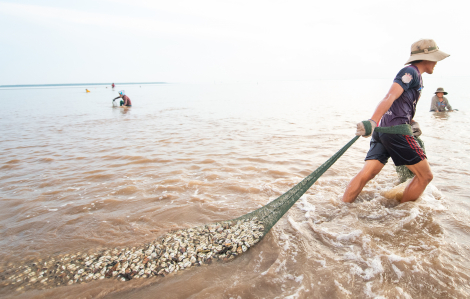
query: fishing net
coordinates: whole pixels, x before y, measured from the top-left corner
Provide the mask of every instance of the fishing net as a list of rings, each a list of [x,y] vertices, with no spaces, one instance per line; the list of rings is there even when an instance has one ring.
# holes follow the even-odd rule
[[[264,235],[268,233],[269,231],[276,223],[318,179],[320,177],[339,159],[344,153],[360,136],[356,136],[329,159],[313,172],[299,183],[279,197],[266,205],[252,212],[238,218],[234,221],[240,220],[255,219],[264,225]],[[377,132],[393,134],[412,135],[411,125],[404,124],[402,125],[387,127],[380,127],[374,128]],[[363,123],[366,130],[366,135],[369,135],[372,129],[369,121],[364,121]]]
[[[257,219],[264,225],[264,235],[268,233],[269,231],[276,223],[318,179],[320,177],[338,160],[344,153],[360,136],[356,136],[329,159],[299,183],[279,197],[266,205],[254,211],[234,220]]]
[[[64,285],[68,285],[112,277],[125,281],[132,279],[171,274],[190,267],[208,264],[217,260],[228,261],[245,252],[261,240],[277,222],[297,201],[345,152],[360,136],[356,136],[329,159],[307,177],[285,193],[266,205],[256,210],[238,218],[196,227],[171,231],[148,243],[125,248],[112,248],[95,252],[68,254],[24,262],[18,265],[8,264],[6,268],[0,268],[0,287],[12,287],[18,290],[29,288],[48,288]],[[394,134],[412,135],[409,124],[385,128],[379,127],[374,130],[380,132]],[[370,121],[363,121],[367,136],[371,131]]]

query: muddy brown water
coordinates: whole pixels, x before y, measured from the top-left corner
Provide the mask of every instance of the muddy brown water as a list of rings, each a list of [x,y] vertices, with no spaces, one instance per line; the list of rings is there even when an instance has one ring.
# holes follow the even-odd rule
[[[27,260],[71,253],[130,247],[150,242],[170,231],[236,218],[262,206],[282,194],[319,166],[353,137],[355,123],[368,117],[389,86],[389,80],[325,80],[308,82],[213,84],[177,84],[117,87],[115,92],[106,87],[76,88],[0,89],[0,128],[0,262],[3,267]],[[339,201],[346,185],[362,166],[369,140],[360,138],[344,155],[291,209],[259,243],[231,261],[195,267],[166,276],[122,281],[107,279],[43,290],[34,289],[17,291],[10,287],[0,288],[0,295],[5,298],[260,298],[464,298],[470,295],[470,227],[468,223],[470,208],[468,188],[470,139],[467,135],[469,99],[454,80],[444,81],[455,94],[449,100],[459,113],[428,113],[432,90],[443,82],[428,76],[416,118],[421,125],[434,180],[417,202],[398,205],[396,201],[379,195],[399,184],[391,161],[377,177],[368,184],[354,204],[343,204]],[[135,104],[131,109],[111,108],[111,100],[123,88]]]

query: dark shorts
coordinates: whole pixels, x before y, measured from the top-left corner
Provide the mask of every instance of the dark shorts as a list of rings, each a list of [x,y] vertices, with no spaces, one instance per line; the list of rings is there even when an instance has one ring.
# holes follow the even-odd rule
[[[427,158],[423,150],[413,136],[400,135],[396,134],[379,133],[374,130],[370,143],[370,148],[365,159],[366,160],[377,160],[385,165],[390,156],[396,166],[405,165],[413,165]]]

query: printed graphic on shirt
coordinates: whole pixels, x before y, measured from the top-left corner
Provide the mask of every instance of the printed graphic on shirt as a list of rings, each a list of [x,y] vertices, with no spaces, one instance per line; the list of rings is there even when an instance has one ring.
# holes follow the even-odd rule
[[[413,78],[409,73],[405,73],[405,75],[403,75],[401,79],[403,83],[407,84],[411,82]]]

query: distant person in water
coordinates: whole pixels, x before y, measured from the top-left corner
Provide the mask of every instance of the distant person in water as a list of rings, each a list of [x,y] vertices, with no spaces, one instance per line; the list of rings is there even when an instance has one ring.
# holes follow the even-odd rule
[[[116,87],[115,86],[114,82],[113,84],[112,82],[112,88]]]
[[[439,87],[436,91],[434,97],[433,95],[430,111],[433,112],[443,112],[447,110],[448,111],[453,111],[453,110],[447,99],[447,98],[443,96],[449,94],[441,87]]]
[[[422,73],[432,74],[438,61],[445,59],[449,55],[439,50],[435,41],[431,39],[422,39],[412,44],[409,59],[395,77],[391,86],[384,99],[380,101],[371,117],[368,121],[372,132],[367,131],[363,122],[358,123],[356,134],[365,137],[371,136],[370,147],[365,159],[365,163],[362,169],[349,183],[342,198],[343,202],[353,202],[360,193],[366,184],[380,172],[391,157],[396,166],[405,165],[415,176],[404,190],[401,202],[414,201],[421,195],[433,178],[430,166],[422,149],[414,137],[421,135],[420,127],[414,119],[417,104],[423,88]],[[374,130],[376,126],[383,127],[388,127],[406,124],[411,126],[413,136],[397,134],[382,133]]]
[[[119,94],[119,96],[114,99],[113,98],[113,102],[117,99],[121,98],[120,106],[125,106],[129,107],[133,105],[132,104],[130,99],[126,94],[125,96],[125,91],[120,91]]]

